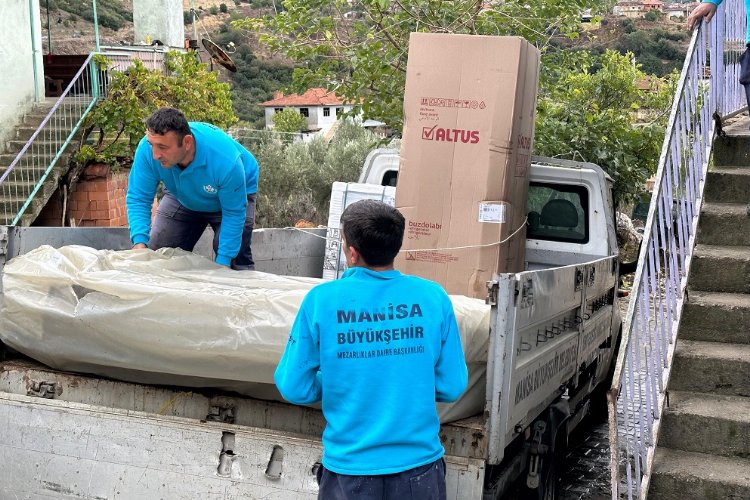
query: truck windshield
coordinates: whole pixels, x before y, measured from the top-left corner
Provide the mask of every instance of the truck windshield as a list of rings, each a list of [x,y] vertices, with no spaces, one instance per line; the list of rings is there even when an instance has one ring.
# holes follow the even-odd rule
[[[527,239],[534,239],[585,244],[589,241],[588,212],[588,191],[584,186],[576,185],[554,184],[531,182],[529,187],[528,204],[528,216]]]

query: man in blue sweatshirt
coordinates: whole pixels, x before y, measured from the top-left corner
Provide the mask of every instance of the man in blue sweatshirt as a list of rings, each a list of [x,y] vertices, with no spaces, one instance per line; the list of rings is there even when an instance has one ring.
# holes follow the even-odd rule
[[[148,248],[177,247],[191,251],[208,225],[214,229],[213,247],[218,264],[236,269],[255,269],[250,246],[255,215],[255,198],[258,180],[258,163],[251,153],[220,129],[207,123],[189,122],[181,112],[172,108],[160,108],[146,120],[147,133],[138,145],[129,177],[128,192],[126,196],[131,238],[134,248]],[[152,205],[160,182],[164,183],[164,195],[159,204],[153,226],[151,222]]]
[[[349,268],[340,279],[316,286],[305,297],[296,318],[284,353],[275,372],[275,382],[284,398],[297,405],[321,402],[327,425],[323,434],[323,465],[318,471],[319,499],[442,499],[446,498],[444,450],[439,438],[439,422],[435,402],[453,402],[466,390],[467,369],[452,305],[445,291],[436,283],[417,277],[405,275],[394,269],[393,262],[401,247],[404,231],[404,218],[396,209],[378,201],[365,200],[349,205],[341,216],[343,247]]]

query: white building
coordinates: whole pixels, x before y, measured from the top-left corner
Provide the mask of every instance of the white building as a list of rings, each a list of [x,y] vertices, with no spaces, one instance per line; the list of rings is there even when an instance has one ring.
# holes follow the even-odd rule
[[[266,128],[273,129],[273,115],[286,109],[292,109],[304,116],[307,122],[307,130],[303,131],[303,138],[318,135],[326,136],[336,122],[343,114],[352,110],[353,106],[345,103],[334,93],[322,88],[311,88],[301,95],[295,94],[285,95],[279,91],[275,93],[274,98],[261,104],[265,109],[265,120]]]
[[[25,114],[31,109],[34,103],[43,100],[45,92],[42,52],[41,26],[39,0],[2,0],[2,16],[0,16],[0,31],[3,35],[0,39],[0,63],[3,69],[3,75],[0,79],[0,150],[13,133]]]

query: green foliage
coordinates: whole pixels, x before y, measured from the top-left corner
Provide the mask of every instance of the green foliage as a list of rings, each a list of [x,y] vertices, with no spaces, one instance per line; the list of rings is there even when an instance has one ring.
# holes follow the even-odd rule
[[[131,10],[125,8],[121,0],[97,0],[97,16],[99,25],[105,27],[115,30],[119,30],[126,23],[132,23],[133,19]],[[40,6],[46,9],[48,1],[50,10],[54,10],[61,9],[84,18],[93,23],[93,5],[91,1],[73,0],[40,0]]]
[[[633,20],[629,18],[627,18],[622,21],[621,26],[623,32],[627,34],[632,33],[637,29]]]
[[[658,11],[654,10],[649,10],[644,16],[645,21],[653,22],[657,21],[660,17]]]
[[[280,112],[275,113],[272,118],[274,127],[275,130],[281,133],[296,133],[306,129],[307,127],[307,123],[305,117],[298,112],[292,109],[285,109]]]
[[[260,32],[263,43],[299,63],[293,74],[294,90],[301,91],[313,87],[324,87],[335,92],[349,102],[360,102],[365,116],[383,121],[398,131],[402,123],[402,108],[409,34],[413,32],[424,31],[452,33],[522,36],[543,49],[553,36],[561,34],[572,36],[579,30],[581,10],[593,6],[593,0],[510,0],[502,2],[484,3],[473,0],[457,0],[450,2],[436,2],[428,0],[405,0],[397,3],[380,0],[336,0],[329,2],[314,0],[284,0],[282,12],[260,19],[250,18],[235,22],[235,26]]]
[[[209,13],[212,15],[217,15],[219,12],[218,8],[215,6],[211,6],[209,10]]]
[[[326,224],[332,184],[336,181],[356,182],[367,154],[376,143],[376,137],[351,120],[343,120],[330,144],[326,145],[320,137],[308,143],[300,142],[286,144],[270,131],[263,131],[251,140],[239,139],[257,157],[260,167],[257,201],[256,223],[262,227],[285,227],[293,225],[301,219],[318,224]]]
[[[222,13],[228,13],[228,8],[226,4],[225,3],[221,3],[219,7],[219,11]]]
[[[542,90],[539,97],[534,149],[536,154],[586,160],[600,165],[614,180],[615,200],[620,203],[632,200],[642,191],[645,180],[655,172],[669,108],[675,87],[676,77],[656,82],[661,86],[648,91],[639,90],[637,83],[645,80],[645,74],[633,64],[632,54],[623,55],[608,50],[600,58],[585,52],[555,54],[543,67]],[[651,122],[641,123],[643,115],[649,116]]]
[[[192,53],[168,52],[165,60],[166,76],[160,71],[149,70],[138,60],[125,72],[104,72],[110,64],[105,56],[97,55],[94,59],[100,70],[100,77],[104,82],[108,77],[107,97],[99,102],[87,116],[84,126],[88,129],[99,131],[99,140],[95,146],[82,148],[76,155],[77,162],[85,163],[91,160],[102,161],[113,164],[130,164],[135,148],[144,134],[144,120],[159,107],[168,106],[179,108],[190,121],[205,121],[226,129],[238,120],[232,111],[228,84],[218,82],[216,73],[208,71],[206,66],[198,61]]]
[[[232,99],[235,113],[243,121],[248,122],[251,128],[261,129],[265,127],[264,108],[259,104],[273,98],[273,92],[291,84],[293,68],[289,64],[275,60],[261,60],[254,55],[244,35],[238,30],[230,27],[227,31],[214,35],[214,41],[222,47],[226,47],[231,41],[238,48],[231,56],[238,68],[237,72],[230,74],[232,91]]]
[[[662,76],[669,74],[673,69],[681,67],[686,51],[676,43],[688,35],[682,32],[672,32],[662,29],[654,30],[639,30],[631,32],[621,37],[616,46],[617,50],[622,53],[632,52],[646,73]]]

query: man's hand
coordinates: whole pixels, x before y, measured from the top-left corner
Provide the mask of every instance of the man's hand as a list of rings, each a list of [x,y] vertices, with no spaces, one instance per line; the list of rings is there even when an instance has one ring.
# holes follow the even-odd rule
[[[147,248],[146,244],[142,243],[138,243],[134,245],[133,245],[132,249],[143,249]]]
[[[701,18],[705,18],[705,22],[709,22],[715,14],[717,7],[715,4],[708,2],[703,2],[698,5],[691,13],[688,18],[688,29],[691,30],[698,25]]]

